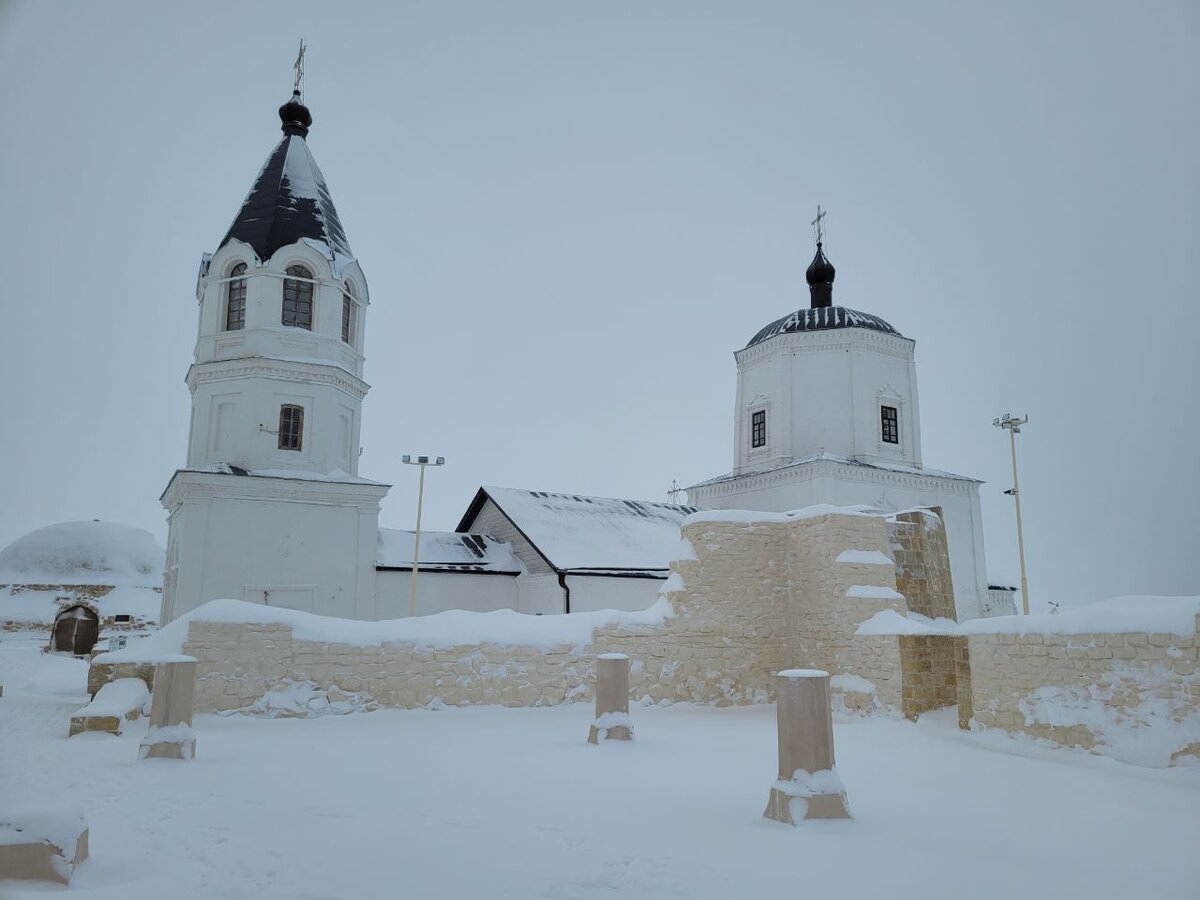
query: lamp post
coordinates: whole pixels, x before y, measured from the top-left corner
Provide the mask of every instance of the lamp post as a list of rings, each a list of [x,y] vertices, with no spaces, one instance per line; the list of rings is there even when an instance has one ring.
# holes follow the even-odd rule
[[[994,419],[993,425],[1009,431],[1013,471],[1013,488],[1004,492],[1012,496],[1015,502],[1018,543],[1021,577],[1021,588],[1024,614],[1029,616],[1030,610],[1023,542],[1022,520],[1015,443],[1015,434],[1021,432],[1021,427],[1028,422],[1028,414],[1021,418],[1015,418],[1006,412],[1003,417]]]
[[[419,564],[419,551],[425,470],[427,465],[440,466],[444,465],[445,461],[444,457],[412,456],[407,454],[402,457],[403,464],[417,465],[420,469],[417,511],[410,588],[410,616],[416,616],[417,583]]]

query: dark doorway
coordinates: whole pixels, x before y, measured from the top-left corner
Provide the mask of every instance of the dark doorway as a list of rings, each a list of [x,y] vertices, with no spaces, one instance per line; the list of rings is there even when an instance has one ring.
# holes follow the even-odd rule
[[[72,606],[62,610],[56,617],[51,645],[53,651],[71,653],[77,655],[88,655],[98,640],[99,623],[97,614],[84,606]]]

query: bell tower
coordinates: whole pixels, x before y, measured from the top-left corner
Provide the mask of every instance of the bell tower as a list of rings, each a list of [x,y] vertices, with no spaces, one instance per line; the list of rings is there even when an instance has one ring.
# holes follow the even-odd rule
[[[212,599],[231,598],[349,618],[373,619],[379,505],[389,486],[358,477],[362,401],[367,393],[363,350],[369,291],[324,178],[306,142],[314,120],[301,94],[303,44],[292,98],[278,109],[283,137],[272,150],[216,251],[202,256],[196,289],[199,323],[193,361],[186,376],[192,407],[186,466],[175,473],[161,499],[170,516],[162,618],[164,623]]]
[[[363,377],[363,345],[369,296],[365,277],[351,250],[329,190],[306,142],[313,119],[298,90],[279,110],[283,136],[266,161],[216,252],[203,256],[197,286],[199,325],[193,365],[186,376],[193,403],[187,467],[233,466],[247,470],[293,470],[324,475],[357,475],[362,402],[369,388]]]

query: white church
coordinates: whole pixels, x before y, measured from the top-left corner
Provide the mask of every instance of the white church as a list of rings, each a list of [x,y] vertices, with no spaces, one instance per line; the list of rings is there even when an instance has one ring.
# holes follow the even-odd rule
[[[231,598],[353,619],[393,618],[409,614],[413,534],[378,527],[380,505],[390,487],[357,473],[362,402],[367,393],[363,350],[370,291],[306,139],[313,119],[296,86],[292,99],[279,109],[283,132],[215,253],[203,255],[196,288],[200,323],[193,362],[186,375],[193,403],[186,466],[175,472],[160,499],[170,518],[161,618],[163,624],[212,599]],[[482,487],[454,533],[422,534],[416,611],[423,615],[453,608],[551,613],[644,608],[653,602],[679,544],[679,524],[700,506],[782,511],[816,503],[863,505],[884,511],[935,505],[945,512],[959,618],[983,615],[987,588],[977,480],[923,468],[913,342],[877,317],[832,305],[833,270],[819,245],[808,275],[813,305],[768,325],[738,352],[735,470],[689,489],[692,506],[491,487]]]

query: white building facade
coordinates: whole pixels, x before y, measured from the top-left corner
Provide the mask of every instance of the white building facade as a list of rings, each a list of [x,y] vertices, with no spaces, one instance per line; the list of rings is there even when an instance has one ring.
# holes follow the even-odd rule
[[[780,512],[820,503],[842,506],[866,506],[890,512],[918,506],[940,507],[946,526],[958,617],[962,619],[1011,610],[992,610],[988,597],[978,480],[923,467],[914,341],[876,316],[831,304],[835,271],[819,245],[807,273],[812,305],[768,324],[735,356],[738,377],[734,423],[735,455],[733,472],[689,487],[688,502],[705,508],[738,508]]]
[[[271,154],[216,253],[203,257],[198,280],[199,323],[194,362],[187,373],[192,409],[187,464],[173,475],[161,499],[170,516],[162,617],[164,623],[214,598],[233,598],[351,618],[374,618],[379,506],[389,487],[357,476],[362,405],[369,387],[363,380],[363,344],[369,295],[363,272],[353,257],[328,189],[305,141],[312,117],[297,93],[279,110],[284,136]]]

